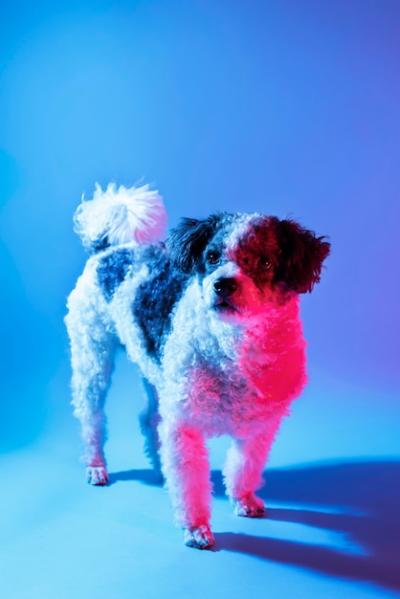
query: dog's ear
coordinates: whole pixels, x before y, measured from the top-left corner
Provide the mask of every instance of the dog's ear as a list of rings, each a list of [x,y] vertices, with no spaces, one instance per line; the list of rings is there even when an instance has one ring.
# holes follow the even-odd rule
[[[317,237],[313,232],[303,228],[296,222],[292,220],[283,220],[277,222],[276,229],[279,247],[279,257],[278,266],[275,275],[275,282],[282,282],[290,289],[300,293],[311,292],[315,283],[319,282],[322,265],[323,261],[328,255],[330,251],[330,245],[324,236]]]
[[[167,245],[171,259],[174,265],[182,271],[186,273],[192,272],[196,266],[200,264],[202,255],[205,248],[215,233],[221,216],[217,214],[202,220],[187,218],[182,218],[180,223],[171,232],[167,241]]]

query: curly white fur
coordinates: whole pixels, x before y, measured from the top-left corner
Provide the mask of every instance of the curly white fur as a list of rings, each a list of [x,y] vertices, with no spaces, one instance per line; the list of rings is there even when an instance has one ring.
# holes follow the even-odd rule
[[[80,236],[85,247],[90,248],[92,244],[107,237],[109,245],[117,245],[133,241],[139,244],[146,244],[155,242],[164,237],[167,219],[162,199],[157,190],[151,190],[149,185],[127,188],[122,185],[117,188],[115,183],[110,183],[104,191],[99,184],[96,184],[93,199],[87,202],[82,196],[82,201],[75,213],[74,218],[75,230]]]

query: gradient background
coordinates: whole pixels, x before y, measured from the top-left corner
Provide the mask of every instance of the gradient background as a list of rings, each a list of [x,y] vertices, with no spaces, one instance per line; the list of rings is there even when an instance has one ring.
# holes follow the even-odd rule
[[[400,195],[400,3],[395,0],[289,0],[275,1],[181,0],[24,2],[17,0],[0,4],[0,204],[1,348],[0,445],[4,491],[0,500],[4,542],[0,542],[2,585],[7,597],[175,597],[185,593],[201,597],[219,585],[219,597],[267,593],[271,597],[387,596],[400,591],[395,559],[399,553],[400,385],[399,237]],[[92,489],[82,484],[77,425],[70,416],[68,348],[63,323],[65,300],[86,259],[72,228],[71,217],[83,191],[90,197],[95,181],[105,184],[111,180],[130,185],[141,180],[156,185],[165,199],[172,226],[181,215],[199,217],[215,210],[252,210],[295,218],[331,240],[333,248],[319,287],[302,301],[308,347],[310,384],[282,429],[271,458],[270,484],[263,492],[271,506],[270,520],[255,522],[233,519],[223,498],[219,475],[226,439],[211,442],[215,489],[214,525],[220,550],[212,554],[186,550],[171,525],[167,494],[152,483],[142,453],[136,418],[142,400],[137,371],[120,356],[109,406],[111,436],[107,451],[114,484],[107,489]]]

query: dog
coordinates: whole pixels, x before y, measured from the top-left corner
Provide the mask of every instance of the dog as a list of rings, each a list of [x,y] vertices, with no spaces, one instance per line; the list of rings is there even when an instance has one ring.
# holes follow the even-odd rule
[[[88,482],[94,485],[106,485],[108,480],[104,449],[106,430],[104,405],[112,371],[115,351],[122,344],[131,360],[139,366],[144,379],[149,404],[141,416],[141,427],[146,439],[146,451],[156,471],[163,473],[170,496],[176,523],[183,528],[185,545],[207,550],[215,543],[210,524],[211,487],[205,439],[227,433],[232,440],[223,473],[227,493],[237,516],[260,517],[264,515],[264,503],[255,493],[262,483],[262,473],[277,430],[291,403],[301,392],[306,382],[305,343],[299,311],[299,295],[311,291],[320,278],[323,262],[330,252],[330,242],[292,220],[252,213],[215,213],[204,219],[185,218],[165,237],[167,217],[161,195],[147,185],[129,188],[110,184],[104,191],[97,186],[92,200],[83,199],[74,216],[75,229],[91,254],[68,300],[68,312],[65,320],[70,340],[72,363],[72,385],[74,414],[80,420]]]

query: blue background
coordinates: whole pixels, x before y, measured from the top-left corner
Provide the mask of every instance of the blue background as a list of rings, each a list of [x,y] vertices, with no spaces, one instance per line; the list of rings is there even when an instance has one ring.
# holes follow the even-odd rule
[[[144,181],[155,185],[165,198],[171,225],[182,215],[198,217],[216,210],[257,211],[300,219],[304,225],[330,237],[333,249],[319,286],[303,300],[303,314],[309,349],[310,385],[285,426],[273,452],[272,465],[278,467],[329,462],[334,470],[332,489],[349,484],[354,474],[341,479],[336,468],[355,467],[354,477],[369,489],[379,474],[387,483],[378,497],[392,497],[391,475],[398,472],[399,442],[399,329],[400,103],[400,5],[396,0],[274,1],[182,0],[25,2],[17,0],[0,4],[0,202],[1,350],[0,451],[10,493],[4,518],[15,523],[24,547],[38,524],[58,508],[59,526],[66,526],[62,500],[82,485],[78,465],[78,430],[70,415],[68,349],[63,323],[65,300],[83,266],[85,255],[72,229],[72,214],[83,191],[89,198],[96,180],[105,185],[110,179],[126,185]],[[111,435],[110,460],[115,471],[143,466],[134,423],[140,403],[137,373],[121,356],[110,400]],[[68,592],[61,551],[53,579],[36,568],[36,588],[25,596],[54,596],[54,588],[60,584],[57,597],[77,596],[81,583]],[[316,583],[310,572],[319,571],[332,578],[329,593],[341,592],[336,582],[347,573],[313,562],[292,589]],[[47,496],[49,479],[70,480],[53,498]],[[51,529],[41,555],[48,560],[59,533]],[[8,559],[18,558],[17,532],[10,528]],[[219,469],[225,447],[223,440],[212,447],[213,464]],[[391,502],[379,511],[383,524],[393,528]],[[122,570],[118,597],[136,584]],[[24,597],[24,591],[13,583],[11,561],[9,597]],[[378,543],[377,555],[385,564],[393,548]],[[27,504],[22,499],[26,483],[31,486],[30,514],[25,522]],[[142,596],[163,596],[155,581]],[[302,561],[294,556],[290,571],[295,578]],[[366,580],[370,565],[352,578]],[[167,499],[162,495],[166,512],[164,527],[169,530]],[[393,572],[377,580],[383,589]],[[353,509],[367,509],[358,496]],[[172,552],[179,541],[170,531]],[[121,490],[134,503],[134,494],[126,488]],[[255,545],[242,540],[251,556]],[[265,575],[260,567],[251,580]],[[233,549],[228,537],[219,541]],[[274,588],[281,594],[278,574]]]

